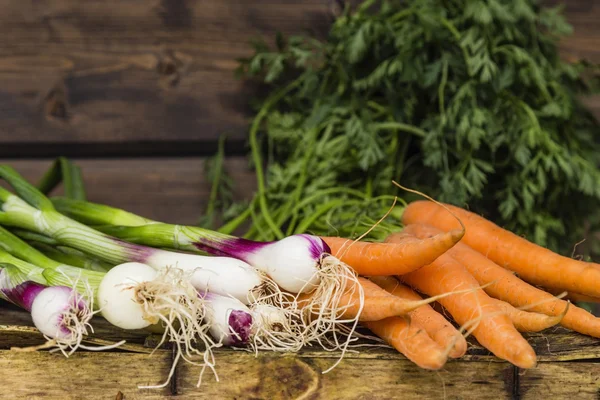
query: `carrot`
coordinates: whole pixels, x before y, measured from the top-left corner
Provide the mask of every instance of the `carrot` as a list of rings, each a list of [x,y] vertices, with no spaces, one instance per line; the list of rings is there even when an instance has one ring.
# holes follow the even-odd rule
[[[565,298],[570,300],[574,302],[600,303],[600,297],[595,297],[589,296],[578,293],[572,292],[567,292]],[[555,295],[565,292],[563,290],[554,288],[544,287],[543,289]]]
[[[483,290],[479,289],[472,292],[444,297],[438,301],[453,317],[459,324],[465,326],[477,321],[473,329],[473,334],[479,343],[498,357],[506,360],[521,368],[533,368],[536,364],[536,356],[534,350],[516,329],[510,320],[490,297]],[[442,255],[434,262],[399,278],[418,290],[431,296],[469,288],[472,289],[478,287],[478,283],[462,264],[447,255]],[[407,241],[416,239],[410,238],[396,238],[389,236],[385,241]]]
[[[462,222],[466,227],[466,233],[461,241],[483,254],[499,265],[515,272],[524,280],[536,285],[553,287],[594,297],[600,297],[600,264],[581,261],[562,256],[526,240],[484,218],[466,210],[454,206],[446,205]],[[432,225],[444,231],[450,231],[457,227],[458,223],[448,211],[439,205],[428,201],[416,201],[406,206],[402,218],[404,225],[419,223]]]
[[[556,325],[560,322],[568,310],[569,306],[569,302],[562,314],[555,316],[549,316],[541,313],[529,312],[515,308],[515,307],[508,303],[497,299],[493,299],[501,309],[506,313],[513,323],[517,330],[521,332],[539,332]]]
[[[402,298],[389,293],[373,282],[363,277],[358,277],[358,281],[362,289],[364,299],[361,311],[360,296],[360,290],[356,287],[346,289],[339,299],[337,306],[340,310],[343,310],[342,316],[345,318],[355,318],[358,314],[358,320],[362,322],[367,321],[379,321],[394,316],[404,316],[409,314],[410,312],[451,294],[445,294],[429,298],[424,300],[420,298],[415,300]],[[298,301],[300,305],[311,300],[311,293],[298,295]]]
[[[400,244],[363,242],[337,237],[321,237],[331,247],[331,253],[354,269],[358,274],[366,276],[399,275],[411,272],[430,263],[457,243],[464,236],[464,230],[455,230],[421,241]]]
[[[593,297],[577,293],[572,292],[568,292],[566,298],[567,298],[574,302],[579,302],[596,303],[600,303],[600,298],[596,297]]]
[[[433,340],[445,348],[451,348],[449,356],[453,358],[458,358],[463,356],[467,350],[467,342],[458,330],[442,315],[436,311],[429,305],[424,305],[408,313],[412,323],[423,328]],[[405,299],[418,301],[422,298],[410,288],[402,284],[395,278],[391,277],[369,277],[372,281],[390,293],[401,298]]]
[[[437,370],[443,367],[447,359],[446,350],[439,344],[429,337],[426,331],[420,328],[417,324],[411,323],[406,319],[401,317],[391,317],[380,321],[365,322],[364,325],[374,333],[409,359],[420,367],[426,369]]]
[[[458,243],[455,247],[448,251],[448,255],[462,263],[480,285],[487,285],[484,290],[491,296],[509,303],[516,307],[526,307],[530,310],[553,316],[559,315],[567,306],[567,302],[556,297],[523,281],[509,271],[501,267],[477,251],[462,243]],[[559,324],[565,327],[580,333],[600,338],[600,319],[583,309],[572,304]],[[420,238],[439,234],[440,230],[431,226],[420,224],[412,224],[404,227],[404,235],[410,233]]]

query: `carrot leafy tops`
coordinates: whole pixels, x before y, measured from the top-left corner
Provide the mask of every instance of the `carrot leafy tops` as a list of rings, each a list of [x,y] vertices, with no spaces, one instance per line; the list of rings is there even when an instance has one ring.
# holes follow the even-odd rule
[[[265,162],[263,186],[244,214],[254,222],[246,236],[265,241],[280,231],[355,238],[383,213],[381,202],[364,200],[393,193],[389,183],[393,178],[451,204],[469,207],[537,243],[570,255],[572,244],[581,240],[584,221],[600,221],[600,140],[600,125],[579,101],[578,93],[595,90],[594,82],[582,79],[585,63],[569,64],[559,57],[557,42],[572,29],[557,10],[544,7],[531,0],[483,1],[370,0],[349,8],[333,23],[325,39],[308,36],[278,37],[276,49],[259,43],[253,56],[244,61],[240,69],[248,79],[260,80],[270,88],[255,117],[251,131],[253,162]],[[240,207],[227,212],[229,222],[238,219]],[[385,236],[380,229],[369,238],[382,240]]]

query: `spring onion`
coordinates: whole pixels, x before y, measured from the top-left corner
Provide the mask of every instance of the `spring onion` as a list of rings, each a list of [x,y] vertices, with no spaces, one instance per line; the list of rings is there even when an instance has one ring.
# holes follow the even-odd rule
[[[0,176],[9,183],[22,198],[13,194],[4,188],[0,188],[0,200],[1,204],[0,223],[36,232],[50,237],[61,243],[97,257],[114,265],[129,262],[140,262],[159,270],[169,267],[175,267],[191,273],[191,283],[200,291],[207,291],[225,295],[232,295],[246,304],[262,296],[266,280],[262,274],[245,262],[231,257],[211,257],[167,251],[131,243],[109,236],[71,219],[57,212],[51,202],[34,187],[24,180],[18,173],[8,166],[0,166]]]
[[[94,225],[103,232],[129,242],[151,246],[170,248],[193,252],[233,257],[244,261],[267,274],[282,288],[292,293],[305,293],[313,291],[321,282],[324,277],[330,278],[344,274],[331,274],[333,268],[341,272],[350,273],[349,268],[330,255],[330,249],[321,238],[306,234],[297,234],[272,242],[257,242],[220,233],[197,227],[165,224],[142,217],[126,211],[104,205],[68,198],[53,198],[52,202],[58,210],[74,219],[87,224]],[[330,284],[335,287],[335,281]]]
[[[289,314],[281,309],[268,304],[259,303],[248,306],[233,297],[224,296],[211,293],[199,294],[205,302],[206,309],[206,319],[210,327],[210,332],[214,339],[227,346],[243,347],[255,351],[261,350],[282,351],[297,351],[305,344],[306,338],[302,331],[301,326],[289,318]],[[295,315],[298,319],[302,317]]]
[[[34,326],[48,339],[44,345],[16,350],[36,350],[42,348],[55,348],[59,350],[67,357],[79,348],[96,351],[109,349],[119,346],[126,341],[122,341],[108,346],[93,347],[82,345],[82,339],[93,331],[90,321],[94,314],[93,307],[93,296],[83,296],[68,286],[46,286],[40,283],[29,280],[28,275],[15,265],[3,263],[0,267],[0,297],[30,312]],[[29,265],[27,269],[35,269],[36,267]]]
[[[208,325],[203,321],[205,314],[205,307],[196,290],[191,284],[184,271],[173,268],[166,268],[158,271],[147,265],[136,262],[128,262],[116,266],[105,273],[75,268],[62,267],[44,270],[44,276],[51,285],[67,285],[75,276],[82,281],[89,282],[96,296],[101,315],[110,323],[122,329],[142,329],[159,323],[165,329],[158,347],[168,340],[176,347],[176,356],[166,381],[161,384],[149,386],[140,386],[140,388],[159,388],[168,385],[180,358],[191,364],[201,366],[201,376],[207,367],[215,373],[212,350],[220,345],[212,340],[208,332]],[[205,361],[201,363],[192,360],[192,356],[199,356]]]
[[[250,309],[244,304],[235,298],[209,293],[200,296],[204,300],[207,307],[206,319],[209,321],[210,331],[214,339],[226,346],[246,345],[250,342],[250,338],[252,334],[252,328],[254,324],[253,318]]]
[[[159,347],[167,338],[177,346],[177,356],[172,368],[176,366],[178,360],[182,358],[193,364],[199,364],[190,360],[191,354],[201,355],[207,362],[202,365],[203,369],[207,366],[214,370],[211,348],[215,347],[207,332],[207,326],[201,323],[204,313],[204,307],[195,289],[181,270],[166,268],[159,271],[141,263],[129,263],[114,267],[107,273],[89,270],[59,263],[49,259],[8,231],[0,227],[0,239],[5,250],[0,249],[0,262],[9,263],[16,266],[24,277],[34,277],[38,283],[52,286],[40,291],[48,294],[41,298],[39,306],[32,305],[32,317],[37,318],[46,318],[50,324],[53,320],[47,315],[54,315],[73,329],[71,337],[56,336],[65,331],[58,331],[50,344],[58,346],[64,352],[64,347],[81,348],[81,338],[91,330],[88,320],[98,312],[110,322],[123,329],[136,329],[146,327],[160,321],[166,327]],[[52,331],[52,326],[40,325],[39,329],[48,336]],[[45,269],[17,258],[13,255],[41,263]],[[52,307],[60,308],[61,303],[63,307],[59,313],[50,313]],[[204,344],[204,352],[195,348],[198,341]],[[8,289],[15,288],[14,280],[3,279],[9,283]],[[84,310],[82,299],[86,299],[90,304]],[[70,294],[69,302],[64,307],[66,294]],[[173,368],[167,382],[172,376]]]
[[[112,266],[111,264],[95,258],[90,257],[79,251],[65,246],[52,246],[45,243],[37,242],[29,242],[30,245],[38,250],[51,259],[61,263],[77,267],[94,271],[107,272]]]

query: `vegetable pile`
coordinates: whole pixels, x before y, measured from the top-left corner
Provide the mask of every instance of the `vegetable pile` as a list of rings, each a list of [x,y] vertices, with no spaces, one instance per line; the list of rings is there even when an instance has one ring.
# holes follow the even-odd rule
[[[401,220],[387,221],[398,228],[381,242],[354,240],[337,236],[317,236],[300,233],[276,241],[257,242],[193,226],[174,225],[151,220],[120,209],[87,201],[78,168],[61,158],[37,186],[48,193],[63,179],[67,195],[49,198],[7,165],[0,166],[0,177],[15,191],[0,189],[0,296],[30,312],[34,324],[49,340],[36,348],[55,348],[68,355],[80,348],[98,351],[123,344],[94,348],[81,344],[92,333],[93,317],[102,317],[118,328],[163,330],[162,342],[169,341],[178,354],[166,382],[148,388],[166,386],[179,359],[199,366],[200,379],[207,368],[217,374],[217,353],[212,350],[224,346],[255,352],[264,351],[296,352],[309,345],[340,352],[339,363],[348,347],[377,342],[391,346],[422,368],[437,371],[450,359],[463,357],[469,347],[466,338],[472,334],[478,343],[498,357],[524,369],[536,366],[536,353],[520,332],[538,332],[558,324],[582,334],[600,338],[600,319],[561,298],[580,295],[600,300],[600,265],[567,258],[532,243],[467,210],[432,200],[414,201],[402,209]],[[541,288],[561,292],[557,297]],[[357,328],[359,324],[372,334]]]
[[[598,91],[598,67],[582,61],[566,62],[559,55],[558,41],[572,31],[558,8],[548,8],[531,0],[455,0],[367,0],[336,18],[325,40],[308,35],[277,38],[275,48],[259,42],[253,55],[241,63],[240,71],[246,80],[266,86],[250,131],[253,165],[257,166],[259,190],[245,214],[240,212],[240,204],[228,210],[227,181],[220,184],[227,223],[224,231],[237,224],[242,214],[253,221],[244,237],[270,241],[299,231],[356,238],[386,212],[393,191],[389,184],[392,178],[442,201],[467,208],[532,241],[567,256],[586,235],[586,229],[598,231],[600,218],[600,124],[581,103],[581,97]],[[384,223],[370,233],[368,238],[381,241],[394,227]]]
[[[0,187],[0,297],[28,311],[47,342],[33,349],[49,348],[69,356],[78,349],[103,350],[120,346],[89,347],[83,344],[93,332],[94,318],[102,318],[120,329],[158,331],[177,353],[168,378],[148,388],[167,386],[179,360],[199,366],[199,385],[206,369],[217,375],[219,346],[255,352],[297,352],[309,345],[340,353],[372,342],[393,347],[423,369],[436,370],[467,352],[469,336],[496,356],[522,368],[535,368],[537,356],[522,332],[537,332],[558,325],[600,339],[600,319],[570,302],[580,300],[600,302],[600,265],[559,255],[579,239],[584,219],[598,216],[600,201],[598,123],[579,103],[577,94],[591,91],[582,77],[583,65],[565,64],[558,56],[556,36],[569,28],[558,14],[525,0],[493,1],[385,1],[367,0],[353,12],[347,10],[333,25],[327,42],[306,37],[278,38],[276,52],[260,45],[242,69],[251,76],[259,76],[274,89],[263,103],[250,129],[250,142],[259,188],[251,204],[231,205],[227,195],[230,184],[222,169],[222,148],[211,169],[215,184],[202,226],[173,225],[86,200],[80,168],[63,158],[56,162],[36,187],[8,165],[0,166],[0,176],[13,190]],[[390,189],[390,181],[399,179],[446,202],[407,197],[397,205],[399,188]],[[226,224],[213,230],[218,200],[225,211]],[[63,181],[65,197],[47,197]],[[234,236],[249,218],[252,222],[242,237]]]

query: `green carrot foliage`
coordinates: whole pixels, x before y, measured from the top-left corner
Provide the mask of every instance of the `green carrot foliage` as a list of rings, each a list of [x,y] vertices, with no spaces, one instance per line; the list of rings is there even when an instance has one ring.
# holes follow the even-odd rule
[[[261,165],[258,194],[243,213],[223,228],[226,232],[234,229],[248,216],[254,221],[245,236],[265,240],[300,231],[356,237],[385,214],[397,193],[409,202],[415,197],[395,190],[392,179],[449,203],[464,206],[540,244],[570,255],[573,245],[583,238],[586,224],[599,225],[600,207],[600,124],[580,102],[581,96],[597,90],[597,67],[582,61],[570,64],[559,57],[558,41],[573,30],[557,8],[545,8],[531,0],[370,0],[336,18],[325,40],[309,36],[277,37],[275,49],[257,42],[254,55],[241,63],[239,73],[243,78],[261,81],[269,90],[261,101],[250,132],[253,165]],[[368,237],[375,239],[398,227],[399,210]]]

